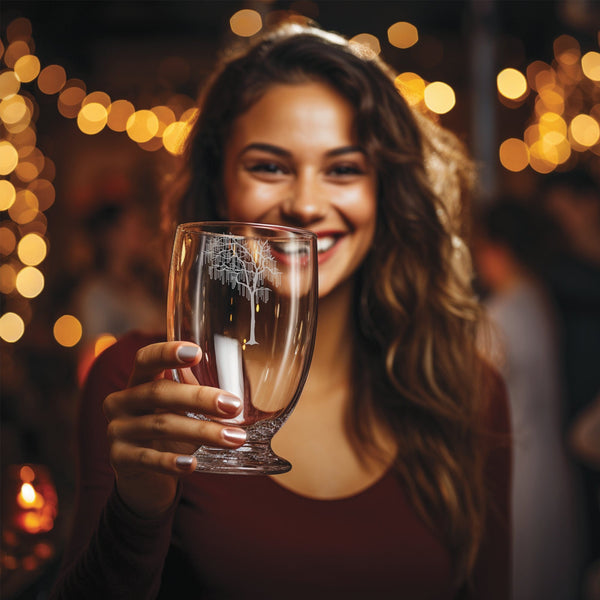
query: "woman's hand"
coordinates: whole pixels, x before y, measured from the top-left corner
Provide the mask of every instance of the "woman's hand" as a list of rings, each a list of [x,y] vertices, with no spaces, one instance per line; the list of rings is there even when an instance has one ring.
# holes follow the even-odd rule
[[[104,402],[104,412],[109,422],[108,431],[111,464],[116,474],[118,492],[124,502],[138,515],[149,518],[158,515],[167,510],[174,500],[179,477],[193,472],[196,466],[196,459],[190,455],[202,444],[226,448],[240,447],[247,437],[243,429],[188,417],[185,412],[201,413],[209,417],[227,419],[235,417],[241,411],[241,400],[219,389],[195,384],[179,383],[165,378],[166,369],[191,367],[199,362],[202,350],[197,346],[180,342],[163,342],[141,348],[137,353],[127,389],[108,395]]]

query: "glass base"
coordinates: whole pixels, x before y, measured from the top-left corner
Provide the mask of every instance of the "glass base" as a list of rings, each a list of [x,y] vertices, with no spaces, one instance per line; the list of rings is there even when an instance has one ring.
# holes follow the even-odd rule
[[[248,441],[242,447],[228,450],[206,446],[201,446],[194,454],[197,460],[196,471],[213,473],[230,474],[255,475],[281,474],[290,471],[292,467],[291,463],[275,454],[272,450],[269,443],[252,441]]]

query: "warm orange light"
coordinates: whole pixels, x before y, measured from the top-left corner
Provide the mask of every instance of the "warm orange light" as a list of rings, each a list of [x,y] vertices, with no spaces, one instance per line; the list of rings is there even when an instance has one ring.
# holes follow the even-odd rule
[[[408,22],[397,22],[388,28],[387,33],[389,42],[394,46],[400,48],[405,49],[410,47],[417,43],[419,37],[417,28],[412,24]]]
[[[26,266],[17,273],[16,280],[16,289],[24,298],[33,298],[38,296],[42,291],[44,289],[45,281],[43,274],[36,267],[30,266]]]
[[[112,345],[117,341],[116,337],[110,334],[103,334],[96,339],[94,346],[94,356],[96,357],[100,355],[103,351]]]
[[[127,135],[133,140],[139,143],[148,141],[155,136],[159,128],[159,122],[157,117],[151,110],[139,110],[129,117],[126,127]]]
[[[11,254],[14,250],[16,246],[16,237],[14,233],[10,228],[6,227],[0,227],[0,254],[7,256]],[[8,265],[2,265],[5,266],[10,266]]]
[[[554,54],[558,62],[568,66],[576,64],[581,56],[581,50],[578,41],[571,36],[565,34],[560,36],[554,40],[553,46],[554,50]]]
[[[80,130],[84,133],[90,135],[94,135],[102,131],[107,123],[108,115],[106,108],[101,104],[97,102],[92,102],[82,106],[77,116],[77,123]]]
[[[453,89],[447,84],[438,80],[426,86],[424,93],[424,100],[427,107],[433,112],[439,114],[444,114],[450,111],[455,105],[456,101]]]
[[[154,106],[151,110],[157,117],[159,121],[159,128],[156,134],[157,137],[162,137],[166,127],[175,122],[176,118],[174,113],[172,109],[166,106]]]
[[[4,57],[4,61],[7,67],[14,68],[17,60],[23,56],[30,54],[30,50],[29,46],[25,41],[21,40],[16,40],[8,45],[5,52]]]
[[[583,56],[581,60],[582,69],[585,76],[594,81],[600,81],[600,53],[596,52],[590,51]]]
[[[426,84],[422,77],[415,73],[411,72],[405,72],[400,74],[396,77],[394,82],[396,87],[405,99],[410,105],[414,106],[420,103],[424,100],[424,95]]]
[[[22,263],[29,266],[35,266],[41,263],[45,259],[47,252],[47,248],[45,240],[39,235],[36,233],[28,233],[22,237],[17,246],[17,254]]]
[[[3,178],[0,182],[0,210],[7,210],[14,204],[16,197],[16,191],[14,185],[9,181]]]
[[[55,323],[53,329],[54,337],[59,344],[65,347],[71,347],[76,345],[81,340],[82,334],[82,326],[79,320],[75,317],[71,315],[62,315]]]
[[[19,80],[15,74],[13,70],[6,70],[0,74],[0,99],[4,99],[9,98],[14,95],[18,93],[21,85]]]
[[[233,33],[241,37],[251,37],[260,31],[263,25],[261,15],[257,11],[249,9],[243,9],[236,12],[230,19],[230,26]]]
[[[0,175],[8,175],[15,169],[18,163],[18,153],[14,146],[9,141],[0,141]]]
[[[525,95],[527,91],[527,81],[524,75],[519,71],[513,68],[506,68],[499,73],[497,77],[497,88],[500,94],[509,99],[515,100]]]
[[[191,126],[185,122],[177,121],[167,127],[163,133],[163,143],[166,150],[173,155],[180,155],[183,153],[186,141],[190,131],[191,131]]]
[[[108,109],[108,116],[107,125],[112,131],[123,132],[126,130],[128,119],[135,113],[135,108],[133,104],[126,100],[118,100],[113,102]]]
[[[367,54],[371,53],[376,55],[380,54],[381,50],[381,46],[378,38],[372,34],[366,33],[361,33],[354,36],[350,39],[350,44],[357,44],[366,50]]]
[[[41,509],[44,505],[44,499],[42,495],[37,492],[31,483],[26,482],[22,484],[19,494],[17,497],[17,502],[21,508],[30,509]]]
[[[88,104],[97,103],[101,105],[107,109],[111,104],[111,100],[110,96],[106,93],[101,91],[97,91],[89,94],[83,99],[81,103],[82,107]]]
[[[596,144],[600,138],[600,127],[597,121],[591,116],[584,114],[580,114],[573,118],[570,124],[570,131],[575,141],[582,146],[586,147],[590,147]]]
[[[500,161],[503,167],[513,172],[518,172],[523,170],[529,165],[529,151],[527,146],[523,141],[516,138],[509,138],[502,143],[499,149],[499,155]]]
[[[59,95],[58,104],[58,109],[61,114],[62,115],[67,118],[74,118],[78,115],[81,103],[86,95],[85,89],[83,89],[77,85],[73,85],[64,89]]]
[[[39,75],[37,81],[37,85],[42,92],[48,95],[55,94],[62,90],[67,80],[65,71],[63,67],[59,65],[49,65],[42,70]]]
[[[16,223],[23,225],[29,223],[36,218],[39,211],[39,204],[36,195],[29,189],[24,189],[17,191],[15,201],[8,211],[10,218]]]
[[[21,82],[31,82],[40,74],[40,61],[36,56],[29,54],[19,58],[15,63],[14,70],[16,75]]]
[[[20,316],[13,312],[7,312],[0,317],[0,338],[9,343],[15,343],[21,338],[24,332],[24,321]]]
[[[26,116],[28,108],[24,98],[17,93],[9,98],[5,99],[0,102],[0,117],[5,124],[11,125],[19,122]]]
[[[20,468],[19,474],[21,481],[27,483],[31,483],[35,478],[35,473],[31,467],[27,465],[25,465]]]

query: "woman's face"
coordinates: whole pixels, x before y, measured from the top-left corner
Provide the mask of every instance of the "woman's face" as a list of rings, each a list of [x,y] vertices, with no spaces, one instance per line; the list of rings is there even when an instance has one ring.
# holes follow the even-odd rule
[[[322,298],[353,275],[363,260],[373,241],[376,219],[376,173],[362,149],[358,147],[353,130],[354,113],[350,104],[332,88],[322,83],[312,82],[293,85],[274,85],[245,113],[234,122],[231,136],[225,148],[224,173],[224,187],[226,202],[226,217],[231,220],[258,222],[306,228],[317,234],[319,255],[319,294]]]

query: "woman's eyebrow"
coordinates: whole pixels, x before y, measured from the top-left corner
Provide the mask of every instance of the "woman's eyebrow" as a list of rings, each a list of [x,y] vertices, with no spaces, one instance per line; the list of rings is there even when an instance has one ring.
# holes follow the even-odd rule
[[[255,142],[249,144],[242,149],[240,153],[240,156],[251,150],[257,150],[266,152],[283,157],[292,157],[292,152],[278,146],[266,143]],[[345,154],[358,152],[365,155],[365,151],[359,146],[353,145],[351,146],[345,146],[333,149],[327,152],[325,156],[333,157]]]
[[[239,154],[241,156],[247,152],[253,150],[258,150],[284,157],[291,157],[291,152],[280,147],[271,144],[254,142],[247,145],[243,148]]]

